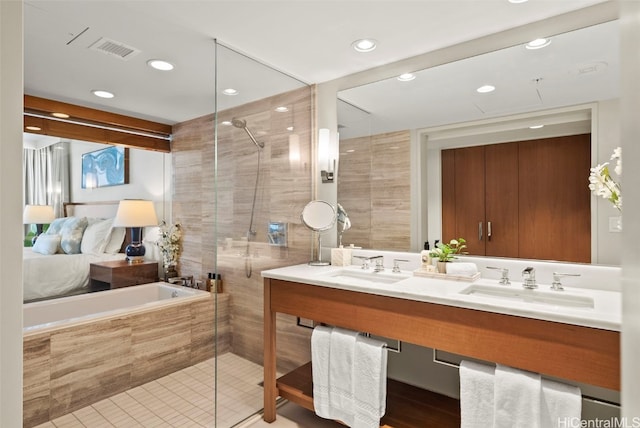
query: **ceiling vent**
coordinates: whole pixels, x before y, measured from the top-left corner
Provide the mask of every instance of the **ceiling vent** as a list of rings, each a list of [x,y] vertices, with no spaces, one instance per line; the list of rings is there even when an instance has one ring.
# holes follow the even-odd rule
[[[140,50],[116,41],[106,38],[101,38],[98,40],[89,47],[90,49],[101,52],[105,54],[117,57],[123,60],[128,60],[140,53]]]

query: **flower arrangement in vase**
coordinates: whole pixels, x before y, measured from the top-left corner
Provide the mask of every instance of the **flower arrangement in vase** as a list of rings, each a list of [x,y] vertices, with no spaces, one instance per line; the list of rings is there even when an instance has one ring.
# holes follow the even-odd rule
[[[160,230],[160,237],[156,243],[162,253],[164,270],[165,270],[165,278],[177,276],[176,268],[181,249],[180,242],[182,235],[181,225],[178,223],[169,225],[163,220],[159,226]]]
[[[597,165],[590,169],[589,183],[589,188],[594,195],[602,197],[610,201],[617,210],[622,211],[622,202],[621,187],[619,183],[612,178],[609,169],[609,162]],[[620,177],[622,173],[621,156],[621,147],[614,148],[610,161],[616,161],[616,165],[614,169],[615,174]]]
[[[460,254],[467,254],[463,251],[466,249],[466,241],[463,237],[456,239],[452,239],[448,244],[440,242],[436,246],[430,253],[431,257],[438,258],[438,264],[437,269],[439,273],[446,273],[446,263],[455,259]]]

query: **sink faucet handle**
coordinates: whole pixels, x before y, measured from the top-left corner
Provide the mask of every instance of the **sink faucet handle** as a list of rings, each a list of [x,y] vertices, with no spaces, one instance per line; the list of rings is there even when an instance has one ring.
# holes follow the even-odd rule
[[[352,258],[362,259],[361,268],[364,269],[368,269],[370,266],[370,257],[366,256],[363,256],[353,255]]]
[[[522,275],[524,279],[523,286],[524,288],[531,289],[537,288],[537,286],[535,276],[535,269],[532,267],[527,267],[522,271]]]
[[[501,279],[499,280],[499,284],[504,285],[509,285],[511,284],[509,278],[509,269],[505,268],[496,267],[488,266],[487,269],[496,270],[500,271],[501,273]]]
[[[400,262],[409,262],[409,260],[403,259],[393,259],[393,265],[392,272],[395,273],[400,273],[401,271],[399,265]]]
[[[550,288],[553,290],[560,291],[564,290],[564,286],[563,288],[561,281],[561,278],[569,276],[577,277],[582,275],[581,274],[577,274],[561,273],[553,272],[553,280],[552,284]]]

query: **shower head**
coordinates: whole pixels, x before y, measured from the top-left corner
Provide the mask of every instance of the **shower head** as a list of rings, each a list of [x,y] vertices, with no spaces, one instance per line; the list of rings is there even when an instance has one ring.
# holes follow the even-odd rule
[[[257,141],[251,132],[247,127],[246,124],[246,120],[236,118],[232,118],[232,125],[237,128],[244,129],[247,134],[253,143],[260,149],[264,148],[264,143],[260,142],[257,142]]]

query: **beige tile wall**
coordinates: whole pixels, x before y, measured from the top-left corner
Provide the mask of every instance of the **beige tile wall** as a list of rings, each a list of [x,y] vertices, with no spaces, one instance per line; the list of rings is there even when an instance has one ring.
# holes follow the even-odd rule
[[[338,184],[338,201],[348,213],[352,226],[343,236],[343,245],[353,244],[365,248],[408,251],[410,247],[410,131],[399,131],[366,137],[340,140],[340,158]]]
[[[214,145],[214,116],[210,115],[174,126],[172,148],[174,177],[173,218],[184,226],[183,249],[179,265],[180,274],[204,278],[208,272],[216,271],[222,275],[224,294],[229,294],[233,352],[262,365],[263,351],[263,281],[260,275],[262,270],[309,261],[312,235],[300,222],[299,214],[312,197],[311,173],[314,87],[305,87],[219,113],[218,121],[230,120],[234,117],[244,119],[257,140],[266,144],[260,155],[260,176],[253,223],[256,234],[249,246],[249,258],[245,257],[247,250],[246,238],[249,227],[258,160],[258,150],[242,129],[222,125],[218,127],[217,160]],[[287,319],[280,323],[279,347],[281,358],[279,369],[286,371],[309,360],[309,331],[295,326],[295,320]],[[284,248],[269,246],[266,233],[269,220],[288,223],[288,246]],[[294,141],[298,141],[299,161],[291,158]],[[288,106],[288,112],[280,113],[273,111],[278,106]],[[214,264],[218,253],[218,267]],[[217,161],[217,188],[215,174]]]

